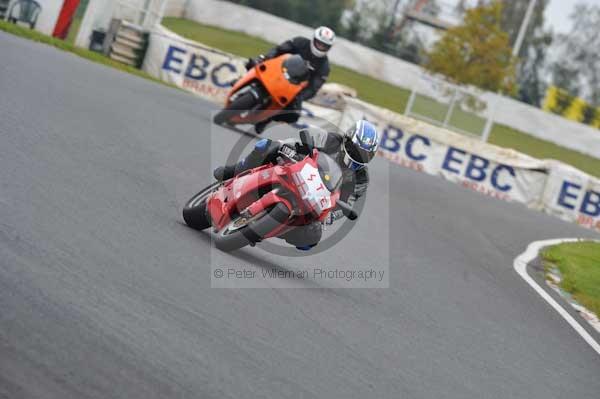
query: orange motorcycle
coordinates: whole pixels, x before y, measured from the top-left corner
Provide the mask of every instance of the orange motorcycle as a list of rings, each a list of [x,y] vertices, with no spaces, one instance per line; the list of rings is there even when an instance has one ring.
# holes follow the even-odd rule
[[[267,120],[290,104],[295,98],[307,85],[310,71],[307,63],[300,55],[284,54],[277,57],[259,62],[253,67],[239,80],[235,84],[229,93],[224,108],[215,115],[213,119],[216,124],[226,124],[230,125],[245,124],[255,124]]]

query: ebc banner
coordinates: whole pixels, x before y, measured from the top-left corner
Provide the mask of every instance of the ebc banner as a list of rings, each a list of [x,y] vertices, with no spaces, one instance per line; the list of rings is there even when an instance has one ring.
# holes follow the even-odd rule
[[[246,71],[244,67],[244,59],[199,44],[181,37],[161,26],[157,26],[150,36],[150,41],[142,69],[151,75],[217,103],[223,103],[233,83]]]

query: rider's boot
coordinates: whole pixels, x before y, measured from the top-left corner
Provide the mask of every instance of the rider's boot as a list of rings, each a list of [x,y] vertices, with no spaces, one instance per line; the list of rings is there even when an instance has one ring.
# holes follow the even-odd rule
[[[245,158],[233,165],[227,165],[218,167],[213,171],[213,175],[217,181],[224,181],[232,178],[238,174],[252,167],[247,163]]]
[[[263,133],[270,121],[271,120],[267,120],[265,121],[259,122],[255,124],[254,129],[255,129],[255,133],[259,135]]]
[[[213,172],[213,174],[214,178],[218,181],[222,181],[230,179],[234,177],[235,171],[235,166],[227,165],[223,166],[220,166],[216,168]]]
[[[255,143],[254,149],[249,155],[233,165],[227,165],[216,168],[213,173],[216,180],[221,181],[227,180],[242,172],[274,160],[277,155],[279,148],[279,144],[269,139],[262,139]]]

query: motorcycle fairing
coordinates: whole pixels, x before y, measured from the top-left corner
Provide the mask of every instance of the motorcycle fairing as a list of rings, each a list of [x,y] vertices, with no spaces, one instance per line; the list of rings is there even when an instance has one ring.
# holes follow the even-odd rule
[[[255,66],[251,69],[240,79],[236,82],[227,97],[226,106],[230,104],[232,98],[237,92],[242,90],[246,87],[255,84],[260,84],[266,91],[269,94],[268,105],[263,109],[251,112],[243,116],[235,116],[230,121],[235,124],[252,123],[268,119],[276,114],[284,108],[297,96],[299,92],[307,86],[307,82],[303,82],[299,84],[292,84],[285,78],[283,70],[283,64],[290,54],[284,54],[282,55],[265,61]],[[258,90],[250,90],[256,98]]]

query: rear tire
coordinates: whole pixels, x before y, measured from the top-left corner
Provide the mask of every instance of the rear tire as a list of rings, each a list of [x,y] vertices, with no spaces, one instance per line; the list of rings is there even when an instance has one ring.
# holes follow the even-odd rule
[[[232,251],[257,242],[276,228],[285,223],[290,216],[290,211],[283,203],[279,203],[267,211],[257,219],[249,222],[246,226],[233,230],[229,230],[236,220],[239,220],[239,216],[232,218],[231,222],[217,233],[213,238],[215,246],[219,249],[226,252]]]
[[[197,230],[203,230],[211,226],[211,222],[206,209],[206,200],[209,195],[212,194],[221,183],[219,182],[215,182],[204,189],[192,197],[185,205],[183,211],[183,219],[188,226]]]
[[[244,112],[252,108],[256,103],[254,96],[250,93],[245,93],[240,96],[222,110],[220,111],[214,116],[213,121],[215,124],[220,125],[227,123],[234,117],[239,115]]]

